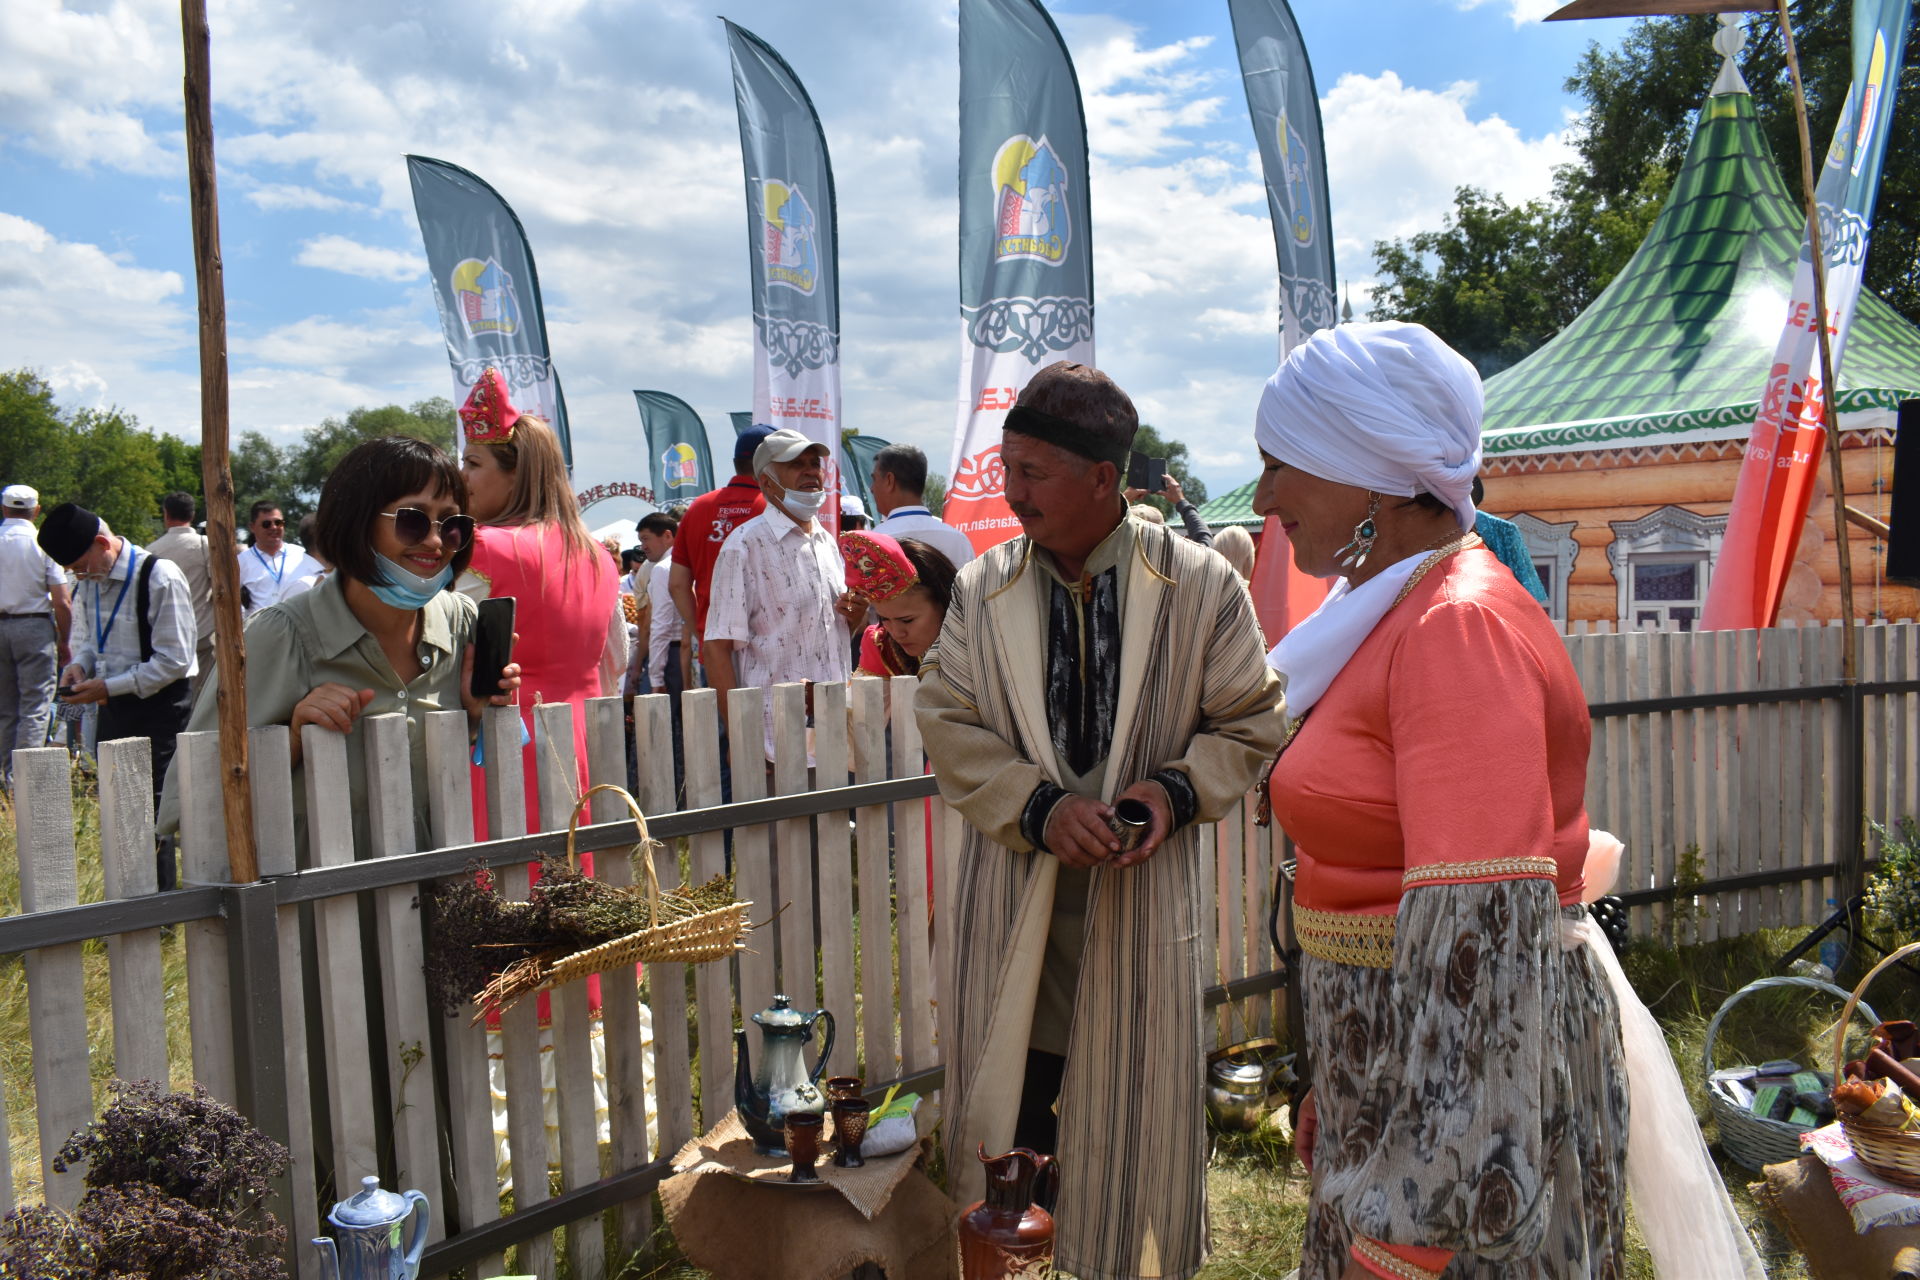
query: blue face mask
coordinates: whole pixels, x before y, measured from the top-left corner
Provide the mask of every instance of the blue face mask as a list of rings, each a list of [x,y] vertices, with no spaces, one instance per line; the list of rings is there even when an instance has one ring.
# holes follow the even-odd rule
[[[452,578],[451,564],[447,565],[431,578],[421,577],[389,558],[376,553],[377,566],[388,579],[386,583],[369,582],[368,586],[381,601],[397,609],[416,610],[425,607]]]

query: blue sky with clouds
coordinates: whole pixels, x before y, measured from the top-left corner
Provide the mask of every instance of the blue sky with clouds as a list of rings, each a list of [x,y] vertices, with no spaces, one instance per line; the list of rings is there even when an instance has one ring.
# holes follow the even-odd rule
[[[442,157],[485,176],[521,214],[539,263],[554,354],[567,386],[580,483],[648,478],[631,388],[659,387],[692,402],[724,450],[728,411],[749,405],[751,385],[744,197],[725,41],[712,1],[211,0],[234,425],[281,439],[348,408],[448,394],[451,387],[401,156],[410,151]],[[178,7],[169,0],[7,0],[0,8],[0,368],[35,367],[70,405],[119,405],[153,428],[197,436],[196,328],[181,126]],[[1275,357],[1273,246],[1224,1],[1062,0],[1051,6],[1075,59],[1089,116],[1099,362],[1135,395],[1145,419],[1188,443],[1215,493],[1252,476],[1251,411]],[[732,0],[724,12],[780,49],[810,89],[833,149],[840,208],[845,425],[948,455],[958,354],[955,265],[956,5],[915,0],[845,0],[831,5]],[[1339,273],[1364,308],[1372,241],[1437,225],[1456,185],[1471,182],[1519,199],[1543,193],[1567,147],[1573,103],[1560,87],[1589,41],[1616,42],[1624,23],[1541,24],[1542,0],[1299,0],[1326,121]],[[639,512],[608,503],[590,522]]]

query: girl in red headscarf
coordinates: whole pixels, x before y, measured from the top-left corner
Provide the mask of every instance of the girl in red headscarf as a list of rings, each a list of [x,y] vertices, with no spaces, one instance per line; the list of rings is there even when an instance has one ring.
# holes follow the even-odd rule
[[[897,541],[887,535],[864,531],[842,533],[840,543],[846,565],[846,582],[856,601],[870,605],[880,621],[863,631],[856,674],[885,677],[917,673],[920,660],[939,634],[951,597],[956,571],[949,559],[929,545],[915,540]]]

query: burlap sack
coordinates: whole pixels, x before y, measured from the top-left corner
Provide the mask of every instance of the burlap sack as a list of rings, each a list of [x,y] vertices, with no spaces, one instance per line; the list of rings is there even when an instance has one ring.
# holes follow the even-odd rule
[[[926,1147],[868,1161],[862,1170],[838,1170],[825,1155],[815,1169],[825,1185],[817,1189],[797,1189],[785,1184],[790,1161],[755,1154],[736,1113],[732,1113],[712,1132],[687,1144],[675,1158],[676,1174],[660,1186],[667,1221],[687,1259],[721,1280],[838,1280],[868,1262],[882,1268],[890,1280],[956,1280],[957,1254],[952,1231],[954,1206],[916,1167]],[[726,1171],[730,1168],[748,1174],[748,1181]]]
[[[1835,1193],[1829,1171],[1815,1155],[1803,1154],[1797,1160],[1769,1165],[1764,1170],[1765,1182],[1750,1185],[1751,1194],[1782,1224],[1791,1242],[1804,1256],[1813,1280],[1920,1280],[1920,1228],[1879,1228],[1863,1235],[1856,1232],[1848,1212]]]

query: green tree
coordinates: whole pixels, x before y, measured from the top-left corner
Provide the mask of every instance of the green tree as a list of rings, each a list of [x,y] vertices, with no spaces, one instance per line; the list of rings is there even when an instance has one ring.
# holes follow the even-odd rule
[[[1191,472],[1189,448],[1183,441],[1168,441],[1150,424],[1140,423],[1132,447],[1134,451],[1152,457],[1166,457],[1167,471],[1179,481],[1186,499],[1197,506],[1202,505],[1208,500],[1206,486]],[[1165,499],[1158,497],[1156,491],[1144,500],[1168,515],[1172,514],[1171,506]]]
[[[157,438],[138,427],[137,420],[116,410],[80,410],[71,416],[69,449],[73,450],[74,482],[63,497],[95,511],[112,529],[143,544],[160,529],[160,500],[164,491]]]
[[[368,440],[391,435],[407,436],[432,443],[448,453],[456,452],[455,409],[446,397],[434,397],[405,408],[399,405],[355,408],[343,418],[328,418],[306,432],[302,443],[286,451],[285,458],[290,486],[284,500],[298,507],[301,516],[315,508],[326,478],[351,449]],[[298,519],[291,506],[287,511],[290,522]]]
[[[66,447],[71,433],[55,402],[52,388],[34,372],[24,369],[0,373],[0,484],[27,484],[39,491],[47,508],[63,500],[72,478],[72,456]]]
[[[947,476],[929,472],[927,479],[923,500],[932,515],[938,516],[942,515],[947,489]]]
[[[1593,301],[1631,257],[1657,215],[1684,158],[1696,116],[1722,61],[1712,45],[1714,17],[1642,19],[1611,52],[1592,44],[1565,85],[1587,105],[1574,137],[1582,163],[1560,168],[1551,197],[1516,207],[1475,188],[1461,188],[1442,228],[1374,245],[1381,283],[1373,289],[1374,317],[1423,322],[1491,375],[1535,350]],[[1920,131],[1913,124],[1920,90],[1920,41],[1909,40],[1866,268],[1866,285],[1914,322],[1920,323]],[[1792,7],[1816,156],[1823,155],[1851,81],[1849,7],[1799,0]],[[1781,179],[1797,201],[1801,192],[1800,151],[1791,90],[1776,22],[1769,16],[1747,19],[1748,42],[1739,62]]]
[[[229,467],[233,482],[236,508],[235,521],[237,528],[244,529],[248,510],[255,501],[268,500],[280,503],[289,519],[296,523],[304,510],[294,502],[291,492],[287,452],[277,447],[256,429],[242,432],[230,450]]]
[[[171,435],[162,434],[156,441],[158,453],[162,495],[182,490],[195,496],[198,513],[204,518],[205,501],[202,492],[201,450],[199,444],[185,441]]]
[[[1414,321],[1428,326],[1489,376],[1511,365],[1545,343],[1590,304],[1632,256],[1652,224],[1672,179],[1663,169],[1648,172],[1641,187],[1616,203],[1602,200],[1583,186],[1579,172],[1570,166],[1559,171],[1553,198],[1514,205],[1474,187],[1460,187],[1441,229],[1374,245],[1382,282],[1371,291],[1376,319]]]

